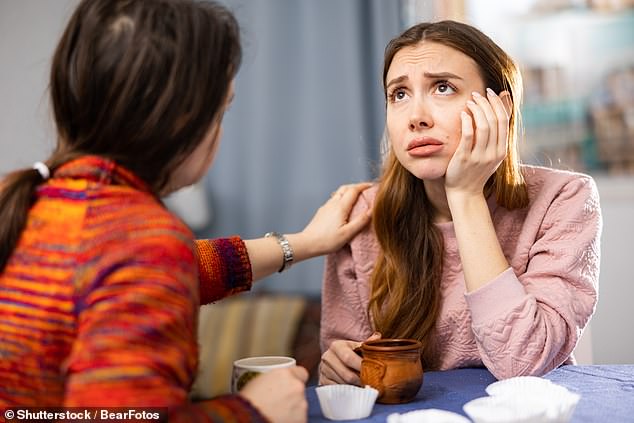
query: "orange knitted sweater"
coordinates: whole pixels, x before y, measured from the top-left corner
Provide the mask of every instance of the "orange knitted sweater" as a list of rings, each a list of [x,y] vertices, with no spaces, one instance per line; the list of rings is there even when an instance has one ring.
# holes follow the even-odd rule
[[[18,244],[0,278],[0,408],[11,406],[87,406],[168,407],[170,422],[224,421],[251,422],[265,419],[242,397],[229,395],[194,404],[188,402],[188,394],[197,366],[196,322],[199,305],[251,288],[252,273],[245,245],[238,237],[194,242],[192,233],[182,222],[168,211],[138,177],[111,161],[88,155],[67,164],[57,170],[50,180],[38,187],[36,200]],[[197,255],[204,256],[204,264],[198,270]]]

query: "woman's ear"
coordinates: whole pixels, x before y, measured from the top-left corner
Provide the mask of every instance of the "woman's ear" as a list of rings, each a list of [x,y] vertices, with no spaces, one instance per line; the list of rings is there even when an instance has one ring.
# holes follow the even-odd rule
[[[506,112],[509,117],[511,116],[513,108],[513,101],[511,96],[509,92],[508,91],[504,91],[499,94],[500,99],[501,99],[504,106]]]

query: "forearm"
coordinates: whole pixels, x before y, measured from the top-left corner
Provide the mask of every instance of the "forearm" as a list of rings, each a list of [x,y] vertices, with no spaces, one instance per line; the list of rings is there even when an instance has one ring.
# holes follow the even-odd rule
[[[284,263],[284,254],[280,244],[275,236],[246,240],[242,240],[238,237],[224,238],[209,240],[196,240],[196,246],[201,286],[201,304],[205,304],[251,288],[251,283],[264,278],[280,270]],[[319,237],[303,232],[285,235],[293,252],[293,264],[318,256],[323,255],[340,246],[320,243]]]
[[[463,268],[467,292],[472,292],[495,278],[508,268],[509,264],[503,252],[496,234],[486,200],[483,195],[472,196],[456,193],[452,194],[448,193],[447,197],[452,216],[458,246]]]
[[[544,275],[523,274],[521,278],[531,280],[530,289],[523,285],[512,269],[508,269],[484,287],[465,296],[472,320],[472,329],[483,363],[498,379],[526,375],[541,375],[560,365],[570,357],[592,308],[593,300],[587,297],[580,291],[570,290],[571,286],[556,280],[545,283],[538,279]],[[572,298],[578,299],[578,305],[574,312],[567,305]]]
[[[284,258],[283,251],[276,237],[267,237],[249,240],[244,240],[249,256],[254,282],[272,274],[280,270],[284,262]],[[308,241],[302,233],[285,234],[293,251],[293,263],[297,263],[314,257],[323,254],[323,252],[318,251],[314,245]]]

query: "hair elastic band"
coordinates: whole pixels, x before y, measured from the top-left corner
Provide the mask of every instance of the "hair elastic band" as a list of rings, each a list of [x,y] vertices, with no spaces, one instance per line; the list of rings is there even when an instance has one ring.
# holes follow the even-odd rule
[[[42,162],[38,161],[33,164],[32,168],[36,170],[37,170],[41,177],[45,180],[49,179],[50,175],[50,171],[47,165]]]

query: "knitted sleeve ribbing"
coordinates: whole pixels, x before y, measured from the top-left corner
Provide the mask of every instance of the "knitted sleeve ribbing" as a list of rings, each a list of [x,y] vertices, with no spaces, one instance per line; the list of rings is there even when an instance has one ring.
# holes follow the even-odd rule
[[[252,284],[252,271],[246,247],[241,238],[237,236],[208,240],[197,240],[195,246],[198,262],[200,285],[200,304],[207,304],[237,293],[249,290]]]

